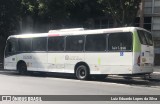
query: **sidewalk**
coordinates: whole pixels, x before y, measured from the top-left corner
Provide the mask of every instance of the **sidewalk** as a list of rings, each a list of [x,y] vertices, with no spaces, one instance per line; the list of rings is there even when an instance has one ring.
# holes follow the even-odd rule
[[[160,66],[154,66],[154,71],[151,75],[151,79],[153,79],[160,80]]]
[[[159,72],[160,74],[160,66],[154,66],[154,72]]]

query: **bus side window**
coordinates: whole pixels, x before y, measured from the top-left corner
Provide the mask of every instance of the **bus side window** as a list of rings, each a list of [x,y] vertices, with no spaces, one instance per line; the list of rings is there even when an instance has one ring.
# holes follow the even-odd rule
[[[87,35],[86,38],[85,51],[94,51],[92,52],[97,51],[102,51],[102,52],[106,50],[106,34],[96,34],[94,35]]]
[[[16,52],[16,41],[14,39],[10,39],[7,44],[7,52],[9,53]]]
[[[83,51],[84,41],[84,36],[78,35],[80,36],[67,36],[66,39],[66,51]]]
[[[7,50],[9,51],[6,52],[12,52],[12,46],[11,42],[8,42],[7,46]]]
[[[109,42],[108,49],[110,51],[131,51],[132,49],[132,37],[131,33],[127,32],[128,33],[111,33],[109,36],[109,41],[108,44]]]
[[[39,37],[37,38],[33,38],[32,41],[32,51],[47,51],[47,38],[45,37]]]
[[[48,40],[48,51],[64,51],[64,36],[60,36],[56,37],[49,37]]]
[[[31,40],[31,38],[19,38],[18,41],[18,45],[17,49],[18,47],[17,51],[24,52],[31,51],[32,47]]]

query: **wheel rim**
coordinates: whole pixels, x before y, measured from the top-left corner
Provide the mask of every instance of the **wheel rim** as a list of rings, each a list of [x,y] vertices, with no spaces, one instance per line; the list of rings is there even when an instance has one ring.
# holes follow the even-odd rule
[[[83,78],[86,76],[86,72],[82,67],[79,72],[80,77]]]
[[[85,79],[86,79],[87,73],[86,69],[83,65],[83,68],[82,66],[77,69],[78,70],[77,73],[77,78],[82,80]]]

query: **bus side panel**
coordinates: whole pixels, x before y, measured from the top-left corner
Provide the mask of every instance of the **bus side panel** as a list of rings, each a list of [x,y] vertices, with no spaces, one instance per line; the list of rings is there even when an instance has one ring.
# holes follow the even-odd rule
[[[140,67],[137,65],[139,64],[138,61],[139,56],[140,58],[141,50],[141,45],[138,35],[137,31],[134,31],[133,34],[133,67],[132,72],[133,74],[137,73],[141,73]]]
[[[65,56],[65,71],[64,72],[74,73],[74,69],[76,64],[79,62],[84,62],[85,57],[84,59],[84,53],[66,53]],[[88,64],[88,63],[87,62],[87,64]]]
[[[4,58],[4,69],[15,70],[16,70],[16,62],[17,64],[16,59],[16,55],[10,55]]]
[[[74,73],[74,69],[76,64],[79,62],[83,62],[84,60],[84,53],[48,53],[48,68],[50,72],[58,72],[62,73],[60,72],[67,73]]]
[[[47,55],[48,55],[47,52],[43,52],[45,53],[32,53],[35,55],[32,55],[33,59],[33,63],[37,66],[37,70],[35,71],[47,71],[48,69],[47,68],[48,64],[47,59],[48,58]]]
[[[90,64],[89,65],[91,74],[131,74],[132,72],[132,52],[107,52],[109,53],[105,52],[107,53],[86,53],[85,55],[85,59],[86,63]]]
[[[17,57],[17,63],[21,60],[25,62],[27,66],[27,70],[30,71],[47,71],[47,64],[48,66],[47,59],[47,53],[20,53],[22,54],[18,54]]]
[[[65,64],[65,53],[60,53],[56,52],[58,53],[48,53],[48,71],[53,72],[64,72]]]

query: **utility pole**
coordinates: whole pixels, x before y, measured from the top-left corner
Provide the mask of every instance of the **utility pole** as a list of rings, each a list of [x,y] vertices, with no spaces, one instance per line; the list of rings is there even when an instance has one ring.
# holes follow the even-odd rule
[[[141,0],[140,13],[140,27],[142,27],[143,29],[144,25],[144,0]]]

